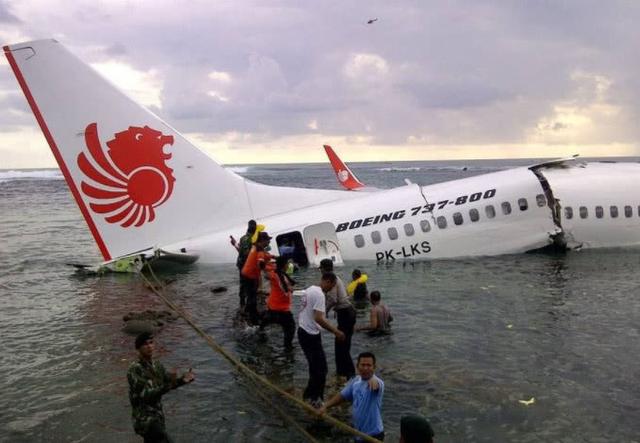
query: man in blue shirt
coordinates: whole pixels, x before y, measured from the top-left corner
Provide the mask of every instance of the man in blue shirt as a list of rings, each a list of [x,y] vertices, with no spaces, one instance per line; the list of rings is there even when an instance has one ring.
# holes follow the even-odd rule
[[[358,355],[356,367],[359,375],[353,378],[342,391],[329,400],[319,411],[321,414],[331,407],[346,401],[352,402],[352,412],[354,425],[356,429],[378,440],[384,440],[384,431],[381,414],[381,409],[384,390],[384,382],[374,374],[376,361],[374,353],[364,352]]]

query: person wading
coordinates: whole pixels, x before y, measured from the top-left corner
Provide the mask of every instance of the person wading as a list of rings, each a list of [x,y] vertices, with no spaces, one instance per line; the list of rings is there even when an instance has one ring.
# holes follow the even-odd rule
[[[270,282],[270,294],[267,300],[267,312],[260,325],[261,330],[270,323],[276,323],[281,325],[284,336],[284,346],[286,350],[291,350],[293,347],[292,343],[295,332],[295,321],[291,309],[291,300],[293,287],[295,283],[286,273],[287,262],[287,258],[283,256],[276,257],[276,269],[268,271]]]
[[[255,243],[252,247],[241,272],[241,276],[245,288],[246,298],[245,312],[247,313],[250,326],[258,325],[259,317],[257,309],[257,294],[261,276],[261,272],[265,269],[267,263],[273,257],[264,250],[269,245],[271,238],[267,232],[260,232]]]
[[[153,336],[148,333],[142,333],[135,339],[135,347],[138,352],[139,359],[132,363],[128,369],[127,376],[129,387],[129,397],[132,408],[132,418],[135,432],[143,437],[145,443],[168,443],[172,441],[165,429],[165,419],[161,400],[162,396],[171,390],[194,381],[195,377],[191,369],[178,378],[175,370],[168,373],[158,360],[153,360],[154,345]]]
[[[358,355],[357,362],[358,376],[354,377],[344,388],[319,409],[319,414],[324,414],[328,409],[345,401],[352,402],[352,409],[353,423],[356,429],[378,440],[384,440],[384,428],[381,413],[382,403],[384,392],[384,382],[375,375],[376,361],[375,355],[370,352],[364,352]],[[361,441],[357,437],[355,441]]]
[[[326,316],[332,308],[336,313],[338,329],[344,333],[346,339],[342,340],[335,339],[335,355],[336,373],[339,377],[352,378],[355,374],[355,369],[350,352],[351,346],[351,341],[356,321],[356,313],[355,309],[349,300],[345,286],[340,277],[336,276],[336,284],[331,290],[326,293]],[[320,269],[322,273],[328,273],[333,272],[333,261],[330,259],[323,259],[320,263]]]
[[[307,360],[309,368],[309,379],[303,394],[303,399],[316,407],[321,406],[324,396],[324,392],[328,368],[321,338],[321,328],[329,330],[340,340],[344,340],[344,333],[331,324],[325,317],[325,309],[326,303],[325,294],[336,285],[336,276],[332,273],[327,273],[322,276],[319,286],[311,286],[304,291],[302,302],[302,309],[299,314],[298,340]]]
[[[257,224],[255,220],[249,220],[246,233],[237,242],[232,235],[230,238],[231,245],[237,250],[238,254],[236,265],[239,271],[239,290],[240,308],[244,310],[246,299],[246,289],[243,285],[242,270],[252,247],[252,237],[256,230]]]

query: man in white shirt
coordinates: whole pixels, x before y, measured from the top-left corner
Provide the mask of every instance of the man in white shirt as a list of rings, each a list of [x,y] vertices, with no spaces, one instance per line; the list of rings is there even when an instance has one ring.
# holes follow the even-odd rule
[[[311,286],[304,291],[302,303],[302,309],[299,314],[298,323],[298,340],[308,362],[309,368],[309,380],[302,397],[316,407],[320,407],[323,401],[326,376],[328,371],[326,359],[321,339],[321,328],[326,329],[333,333],[338,340],[344,340],[346,336],[325,318],[326,295],[336,284],[336,276],[332,273],[326,273],[321,277],[320,286]]]

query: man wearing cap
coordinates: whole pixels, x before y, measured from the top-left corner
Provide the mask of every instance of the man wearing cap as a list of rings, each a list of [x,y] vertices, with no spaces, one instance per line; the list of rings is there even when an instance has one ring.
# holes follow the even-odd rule
[[[241,276],[245,290],[246,298],[245,312],[249,315],[249,325],[256,325],[260,322],[257,310],[257,294],[262,270],[264,270],[267,263],[273,257],[264,250],[269,245],[271,238],[266,231],[258,233],[256,243],[252,246],[246,261],[241,272]]]
[[[434,433],[432,428],[428,421],[423,417],[416,415],[408,415],[401,418],[400,432],[401,432],[399,443],[434,443]]]
[[[165,420],[161,400],[163,395],[173,389],[192,382],[195,378],[191,369],[178,378],[175,370],[168,373],[159,361],[153,359],[154,345],[152,333],[142,333],[135,339],[135,347],[138,351],[139,359],[131,364],[128,370],[127,375],[129,386],[129,397],[132,408],[132,418],[135,432],[143,437],[145,443],[152,442],[166,443],[164,442],[172,442],[165,429]]]
[[[355,369],[350,352],[351,346],[351,341],[356,321],[356,313],[355,309],[349,300],[345,286],[340,277],[336,276],[336,284],[326,295],[326,313],[327,317],[330,310],[334,309],[337,317],[338,329],[344,333],[345,339],[341,341],[336,339],[335,342],[335,356],[336,372],[338,376],[349,379],[355,376]],[[320,263],[320,271],[324,273],[333,272],[333,261],[330,259],[323,259]]]

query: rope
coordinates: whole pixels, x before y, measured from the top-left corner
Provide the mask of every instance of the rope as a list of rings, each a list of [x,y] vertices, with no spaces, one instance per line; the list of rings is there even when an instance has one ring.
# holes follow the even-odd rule
[[[315,438],[298,423],[291,417],[278,405],[274,402],[270,400],[268,396],[263,392],[258,385],[255,380],[251,380],[256,388],[254,392],[262,398],[264,402],[268,404],[277,411],[284,420],[292,426],[306,438],[309,442],[314,443],[320,443]]]
[[[344,432],[359,437],[363,440],[372,443],[381,443],[380,441],[342,422],[327,414],[319,414],[315,408],[273,384],[264,377],[258,374],[241,362],[214,341],[215,340],[197,325],[190,316],[180,307],[174,303],[160,292],[146,277],[142,271],[140,274],[151,290],[168,306],[172,309],[180,316],[206,341],[210,348],[217,352],[242,373],[252,379],[261,383],[290,401],[314,417],[318,417]],[[152,267],[147,263],[145,268],[149,269],[151,276],[162,289],[164,287],[153,271]]]

